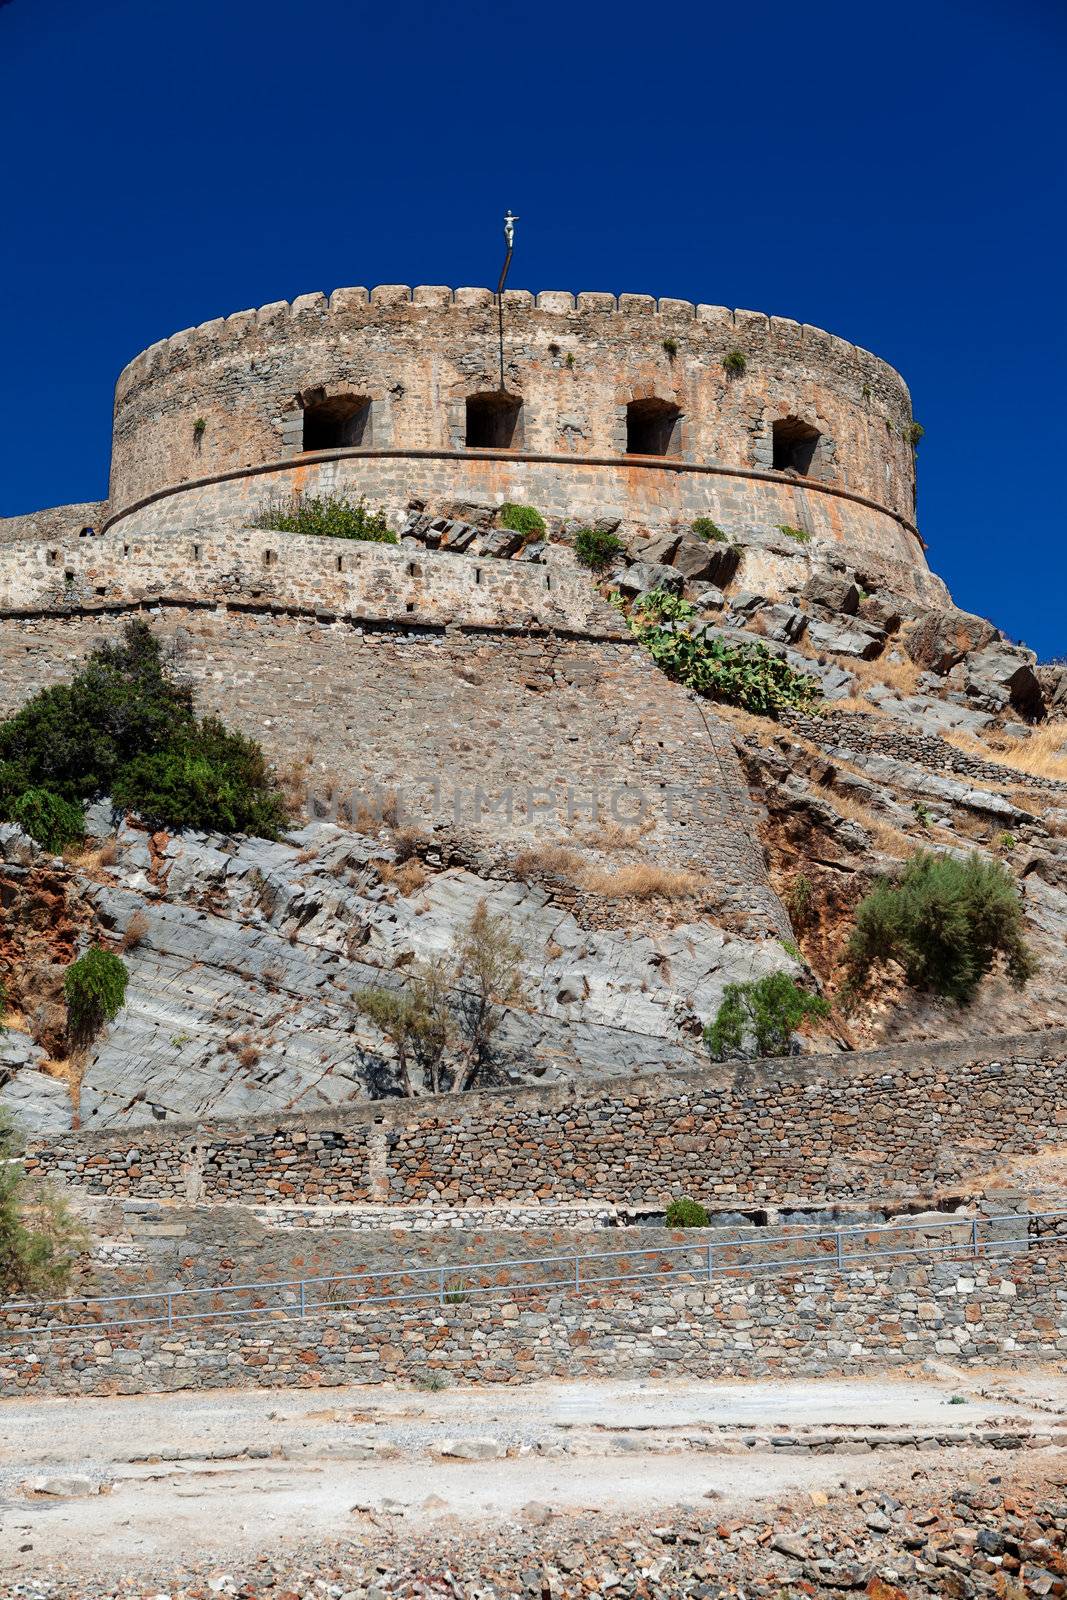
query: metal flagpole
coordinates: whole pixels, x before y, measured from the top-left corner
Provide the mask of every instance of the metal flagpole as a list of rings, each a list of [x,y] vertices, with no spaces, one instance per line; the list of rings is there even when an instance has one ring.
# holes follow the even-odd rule
[[[519,218],[511,213],[509,208],[504,217],[504,234],[506,245],[506,252],[498,284],[497,294],[498,306],[500,392],[504,392],[506,388],[504,370],[503,301],[504,288],[511,262],[514,242],[514,226]]]

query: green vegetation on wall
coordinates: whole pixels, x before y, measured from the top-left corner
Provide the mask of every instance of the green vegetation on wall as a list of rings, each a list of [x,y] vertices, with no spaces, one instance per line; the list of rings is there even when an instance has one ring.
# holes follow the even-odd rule
[[[601,570],[611,564],[624,551],[624,545],[615,534],[591,529],[582,529],[575,535],[574,544],[575,553],[579,563],[593,570]]]
[[[792,669],[784,658],[774,654],[758,641],[733,644],[707,635],[689,625],[695,614],[693,605],[661,589],[653,589],[633,603],[628,624],[656,662],[668,675],[702,694],[741,707],[757,715],[775,716],[787,708],[810,709],[819,698],[819,686],[810,675]]]
[[[21,1163],[21,1143],[10,1121],[0,1112],[0,1297],[36,1297],[60,1293],[66,1288],[78,1256],[87,1248],[88,1240],[84,1227],[75,1220],[62,1200],[46,1186],[30,1181]]]
[[[97,646],[72,682],[42,691],[0,726],[0,819],[18,821],[44,848],[54,850],[81,837],[81,803],[109,796],[158,827],[216,829],[275,837],[287,821],[284,805],[258,745],[212,718],[196,718],[191,688],[177,680],[156,636],[142,620],[128,623],[119,642]]]
[[[288,498],[271,499],[253,517],[252,526],[263,529],[304,535],[393,544],[399,543],[396,536],[389,528],[384,508],[370,513],[364,499],[353,500],[346,496],[326,493],[310,496],[294,495]]]
[[[543,536],[546,530],[546,525],[542,516],[534,507],[510,502],[505,502],[499,509],[498,520],[501,527],[521,534],[526,538]]]

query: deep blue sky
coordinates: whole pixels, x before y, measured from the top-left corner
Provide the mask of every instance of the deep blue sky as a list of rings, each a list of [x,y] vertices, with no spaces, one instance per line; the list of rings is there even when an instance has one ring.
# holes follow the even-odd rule
[[[500,262],[499,216],[509,204],[522,217],[511,286],[648,292],[764,310],[820,325],[870,348],[903,370],[927,435],[920,449],[919,518],[935,564],[963,606],[982,612],[1047,656],[1066,653],[1064,264],[1067,242],[1063,112],[1067,11],[1059,0],[936,0],[916,8],[838,0],[651,6],[646,3],[366,5],[330,0],[296,6],[261,0],[8,0],[0,5],[0,132],[6,200],[0,245],[4,370],[0,393],[0,516],[106,493],[112,384],[124,362],[155,339],[219,314],[340,284],[493,284]]]

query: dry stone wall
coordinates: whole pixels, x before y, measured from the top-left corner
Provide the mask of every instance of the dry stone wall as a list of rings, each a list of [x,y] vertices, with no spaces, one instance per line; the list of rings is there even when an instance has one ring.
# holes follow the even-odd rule
[[[422,1380],[433,1372],[453,1383],[517,1383],[543,1378],[785,1377],[863,1373],[939,1359],[962,1365],[1000,1367],[1062,1360],[1067,1352],[1067,1279],[1064,1256],[1030,1253],[1025,1256],[863,1270],[840,1276],[825,1268],[630,1295],[609,1290],[595,1296],[547,1295],[441,1305],[411,1302],[342,1312],[332,1307],[301,1322],[294,1313],[266,1314],[254,1325],[184,1323],[173,1328],[21,1334],[13,1317],[0,1330],[0,1386],[7,1395],[104,1394],[270,1385],[302,1387]]]
[[[249,1119],[238,1125],[172,1125],[129,1132],[61,1135],[30,1148],[32,1168],[104,1195],[275,1202],[389,1201],[397,1205],[435,1200],[445,1203],[609,1199],[620,1204],[660,1206],[679,1193],[725,1208],[740,1204],[777,1207],[803,1201],[896,1200],[963,1192],[1010,1155],[1038,1152],[1062,1139],[1067,1120],[1067,1036],[1062,1031],[987,1044],[909,1046],[859,1055],[800,1058],[643,1078],[622,1089],[566,1086],[365,1105],[298,1117]]]

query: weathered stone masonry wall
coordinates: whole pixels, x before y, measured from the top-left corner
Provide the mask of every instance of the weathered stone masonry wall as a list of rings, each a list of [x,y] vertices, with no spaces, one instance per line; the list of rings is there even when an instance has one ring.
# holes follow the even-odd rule
[[[515,562],[462,560],[442,554],[239,530],[232,535],[79,541],[76,550],[43,547],[34,561],[0,549],[0,656],[0,716],[41,688],[70,678],[92,645],[115,634],[121,614],[140,605],[161,611],[156,625],[177,647],[201,704],[259,740],[280,766],[306,760],[313,785],[342,794],[397,790],[414,820],[448,820],[485,838],[527,843],[573,825],[589,827],[593,798],[620,819],[642,815],[653,826],[642,842],[651,858],[707,874],[721,926],[782,938],[789,923],[767,880],[750,800],[727,729],[702,702],[666,682],[586,577]],[[510,791],[515,804],[511,820],[501,807]]]
[[[903,434],[910,419],[910,398],[901,376],[877,358],[816,328],[751,312],[634,295],[511,292],[505,299],[506,387],[523,401],[521,448],[539,455],[620,457],[626,450],[625,407],[630,400],[656,396],[676,403],[684,413],[680,457],[688,462],[771,469],[771,423],[794,414],[812,421],[826,441],[811,472],[911,518],[914,508],[912,451]],[[311,295],[214,320],[155,344],[126,367],[117,385],[111,499],[116,509],[182,480],[293,456],[302,449],[300,398],[315,390],[359,395],[371,401],[371,447],[440,450],[464,446],[466,397],[499,389],[497,313],[490,291],[382,286]],[[746,372],[729,379],[721,357],[738,348],[747,356]]]
[[[677,1193],[719,1204],[787,1205],[793,1201],[896,1200],[957,1192],[1014,1153],[1036,1152],[1062,1138],[1067,1121],[1067,1033],[1058,1032],[990,1043],[912,1046],[854,1056],[813,1057],[645,1078],[623,1091],[569,1086],[409,1102],[378,1102],[351,1110],[216,1126],[173,1124],[131,1133],[70,1135],[30,1149],[34,1167],[103,1194],[276,1201],[388,1200],[397,1204],[439,1198],[447,1202],[608,1198],[624,1204],[659,1205]]]
[[[611,1291],[596,1297],[548,1296],[447,1305],[376,1305],[355,1313],[336,1310],[303,1323],[278,1313],[253,1327],[186,1324],[177,1329],[67,1334],[57,1329],[45,1340],[0,1329],[0,1390],[7,1394],[103,1394],[259,1385],[309,1387],[411,1380],[436,1370],[456,1382],[518,1383],[544,1377],[749,1377],[855,1373],[908,1366],[934,1357],[960,1364],[998,1366],[1061,1360],[1067,1351],[1067,1280],[1064,1257],[1031,1253],[1023,1258],[864,1270],[840,1277],[822,1269],[630,1296]]]

